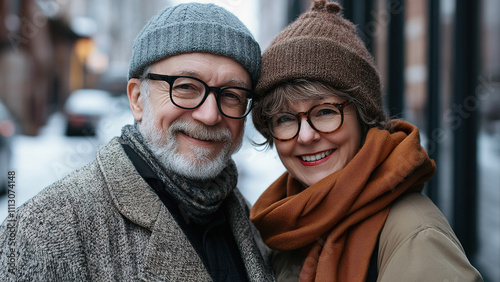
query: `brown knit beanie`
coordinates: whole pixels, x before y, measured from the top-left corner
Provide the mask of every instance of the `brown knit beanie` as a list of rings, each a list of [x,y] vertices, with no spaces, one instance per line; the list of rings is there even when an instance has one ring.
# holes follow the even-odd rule
[[[362,41],[356,34],[355,26],[349,21],[342,17],[340,4],[323,1],[315,1],[310,10],[304,13],[296,20],[284,29],[271,43],[263,54],[260,79],[255,90],[264,98],[272,89],[284,82],[301,78],[321,82],[340,90],[354,89],[348,92],[366,106],[367,113],[371,118],[384,120],[385,114],[382,108],[382,101],[379,75],[374,65],[373,60]]]

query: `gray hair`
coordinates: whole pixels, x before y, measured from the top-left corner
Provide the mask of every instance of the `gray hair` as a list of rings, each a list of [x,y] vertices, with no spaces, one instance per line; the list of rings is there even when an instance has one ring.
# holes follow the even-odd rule
[[[313,99],[324,99],[326,95],[330,95],[345,99],[349,101],[354,105],[361,130],[362,144],[364,141],[368,130],[375,127],[380,129],[391,130],[391,124],[389,118],[386,116],[382,119],[370,116],[365,105],[360,100],[353,97],[350,93],[356,89],[346,89],[342,90],[336,89],[326,84],[316,81],[312,81],[304,79],[294,79],[280,85],[272,90],[263,98],[255,102],[252,113],[252,117],[255,128],[263,135],[266,140],[261,143],[254,142],[254,144],[260,146],[267,145],[272,148],[274,143],[273,138],[267,126],[268,119],[272,116],[285,109],[297,101]]]
[[[145,98],[149,99],[150,90],[149,87],[150,80],[147,77],[147,75],[151,72],[152,68],[152,65],[148,65],[144,70],[140,78],[140,88],[141,94],[145,94]]]
[[[150,85],[150,81],[147,77],[148,73],[150,73],[152,69],[152,65],[148,65],[144,70],[141,76],[139,77],[140,81],[140,92],[142,96],[143,94],[144,108],[146,105],[146,103],[149,103],[150,94],[150,90],[149,85]],[[141,121],[134,120],[134,126],[138,129],[141,122]]]

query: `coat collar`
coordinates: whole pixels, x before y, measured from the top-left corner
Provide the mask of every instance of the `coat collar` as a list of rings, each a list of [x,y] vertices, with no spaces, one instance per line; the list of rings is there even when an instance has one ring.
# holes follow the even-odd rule
[[[136,224],[146,228],[152,230],[162,205],[161,201],[155,193],[136,171],[134,166],[127,156],[117,138],[114,138],[109,144],[99,149],[97,153],[97,161],[103,174],[107,187],[109,193],[113,203],[120,213]]]
[[[144,255],[144,261],[139,270],[141,278],[147,281],[184,280],[189,277],[194,279],[187,280],[207,281],[211,280],[201,260],[185,235],[161,201],[155,193],[136,171],[134,166],[124,151],[118,138],[114,138],[109,144],[99,149],[97,155],[97,161],[103,174],[112,203],[122,215],[134,223],[147,229],[151,232]]]

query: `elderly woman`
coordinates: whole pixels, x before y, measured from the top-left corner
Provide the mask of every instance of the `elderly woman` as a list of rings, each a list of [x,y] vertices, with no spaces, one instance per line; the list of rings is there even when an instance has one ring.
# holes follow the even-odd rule
[[[481,276],[469,262],[459,241],[445,218],[431,201],[421,193],[424,185],[435,173],[435,164],[420,145],[418,128],[402,120],[389,120],[383,111],[379,77],[370,55],[355,32],[355,27],[341,16],[339,4],[316,1],[310,11],[303,14],[277,36],[263,55],[261,77],[256,90],[262,95],[253,112],[253,120],[257,129],[266,139],[265,145],[274,146],[287,171],[264,192],[252,208],[251,218],[267,245],[272,249],[271,262],[278,281],[482,281]]]

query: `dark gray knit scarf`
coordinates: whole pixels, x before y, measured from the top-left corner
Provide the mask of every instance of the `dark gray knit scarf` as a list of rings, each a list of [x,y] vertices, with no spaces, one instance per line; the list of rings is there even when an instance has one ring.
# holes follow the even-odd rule
[[[185,212],[187,216],[197,224],[205,224],[209,222],[212,216],[218,209],[229,193],[233,190],[237,183],[238,174],[234,161],[230,160],[227,166],[216,178],[209,180],[193,180],[166,169],[157,159],[146,145],[141,133],[132,125],[123,126],[121,138],[122,143],[129,145],[150,167],[162,181],[168,191],[180,205],[181,212]]]

